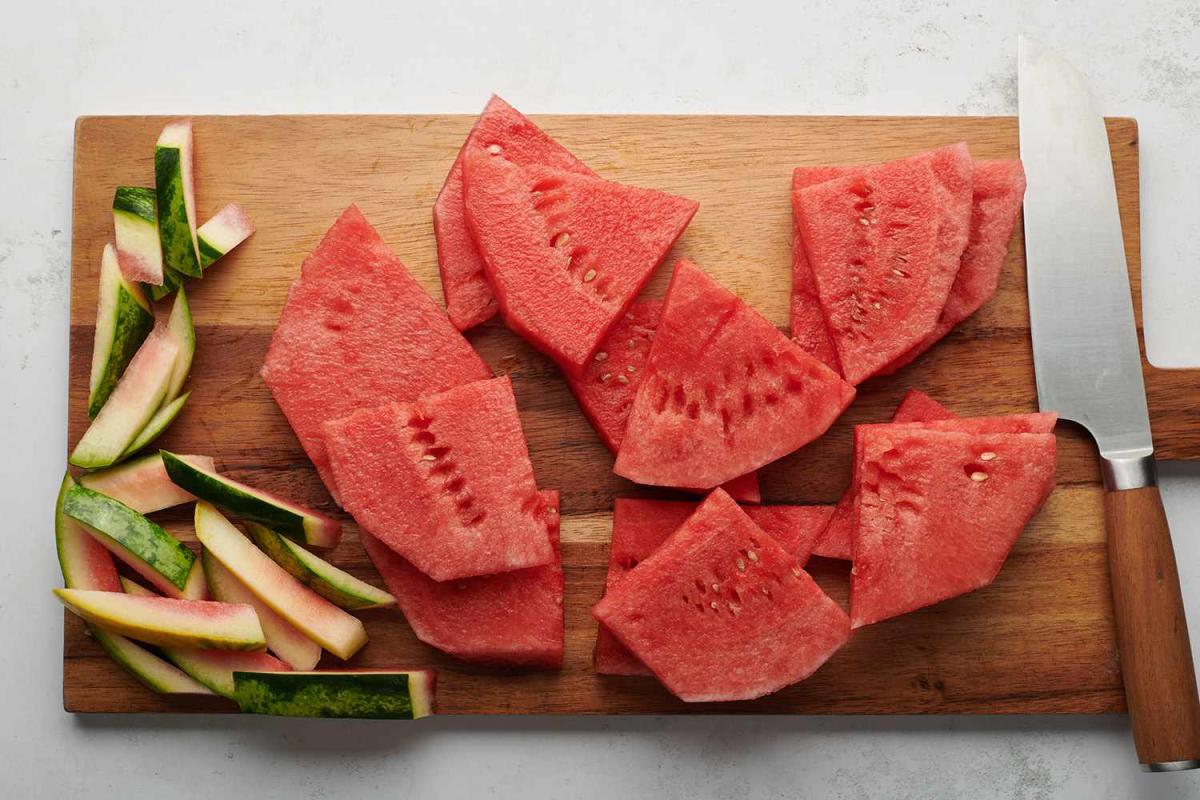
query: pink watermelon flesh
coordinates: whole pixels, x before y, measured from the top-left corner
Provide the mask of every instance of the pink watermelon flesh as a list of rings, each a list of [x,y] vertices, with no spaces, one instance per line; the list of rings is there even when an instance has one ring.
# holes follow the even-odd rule
[[[508,376],[463,385],[414,402],[361,410],[325,426],[325,437],[333,470],[347,509],[365,530],[434,580],[446,581],[548,564],[555,557],[543,524],[543,504],[536,485]]]
[[[321,435],[321,425],[358,409],[411,400],[491,375],[489,369],[373,229],[355,205],[345,211],[302,265],[300,277],[291,287],[262,370],[263,378],[334,498],[339,497]]]
[[[713,281],[693,264],[683,259],[676,267],[642,381],[634,401],[614,469],[617,474],[640,483],[665,486],[709,488],[750,472],[787,454],[823,434],[854,398],[854,388],[784,335],[738,297]]]
[[[874,375],[934,332],[954,280],[968,239],[971,210],[971,159],[964,143],[900,160],[848,170],[842,177],[800,190],[795,211],[805,252],[817,284],[819,297],[845,378],[855,385]]]
[[[663,300],[655,298],[636,300],[626,314],[613,328],[592,359],[578,376],[566,375],[567,382],[585,415],[610,451],[617,453],[624,435],[630,409],[643,375],[652,342],[661,316]],[[738,502],[761,502],[761,494],[756,473],[749,473],[728,482],[722,486]],[[696,490],[704,494],[708,490]]]
[[[836,349],[820,302],[817,283],[805,251],[797,217],[799,212],[799,194],[802,189],[841,177],[844,171],[842,167],[800,167],[793,170],[792,197],[794,211],[792,288],[791,293],[791,330],[793,339],[806,351],[840,374],[841,368]]]
[[[909,351],[887,367],[883,372],[891,373],[908,364],[985,304],[995,292],[1021,208],[1026,185],[1025,175],[1020,160],[977,160],[973,162],[972,212],[969,239],[962,257],[958,273],[934,331]]]
[[[979,434],[984,433],[1033,433],[1042,434],[1052,432],[1057,421],[1057,415],[1052,413],[927,420],[896,421],[884,424],[856,426],[855,435],[852,482],[851,487],[843,497],[826,532],[822,537],[820,550],[835,551],[840,554],[827,556],[853,560],[853,544],[856,530],[857,498],[859,480],[858,469],[861,462],[860,431],[878,427],[911,427]],[[826,553],[813,551],[822,556]]]
[[[448,316],[457,329],[463,331],[489,320],[497,312],[497,304],[484,270],[484,264],[467,225],[463,197],[463,155],[470,150],[496,148],[510,162],[519,166],[539,165],[586,175],[595,174],[568,151],[501,98],[493,96],[474,125],[454,162],[434,205],[434,226],[441,278]]]
[[[853,571],[851,581],[851,611],[853,627],[857,629],[991,584],[1024,527],[1053,490],[1056,453],[1054,434],[987,434],[933,429],[919,425],[864,426],[858,435],[862,456]]]
[[[837,504],[825,530],[821,535],[813,550],[813,555],[851,561],[857,497],[856,479],[852,477],[850,485]],[[892,418],[892,423],[919,422],[952,419],[956,416],[926,394],[917,390],[910,390],[902,400]]]
[[[718,489],[655,551],[610,588],[592,613],[677,696],[690,702],[755,699],[810,676],[849,638],[849,619],[796,562],[795,558],[751,520],[724,491]]]
[[[559,553],[559,503],[557,491],[542,491],[541,524],[555,555],[548,565],[440,583],[430,578],[369,533],[362,533],[363,545],[419,640],[466,661],[514,666],[556,669],[562,666],[564,636],[562,563]]]
[[[631,570],[658,548],[697,508],[697,503],[617,498],[615,505],[606,591],[617,583]],[[743,508],[750,518],[795,558],[801,566],[806,562],[812,542],[824,527],[832,510],[832,506],[752,506]],[[598,631],[594,654],[594,664],[597,673],[617,675],[649,675],[654,674],[601,624]]]
[[[499,154],[473,149],[463,154],[466,219],[484,260],[486,272],[508,326],[573,374],[580,372],[612,328],[617,323],[695,214],[698,203],[662,192],[628,186],[593,177],[537,166],[522,169]]]

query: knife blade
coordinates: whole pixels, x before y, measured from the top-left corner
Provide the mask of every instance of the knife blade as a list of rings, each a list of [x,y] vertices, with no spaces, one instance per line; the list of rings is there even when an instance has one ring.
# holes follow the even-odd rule
[[[1085,427],[1095,439],[1101,456],[1114,609],[1126,696],[1140,762],[1151,771],[1169,771],[1200,768],[1200,708],[1173,550],[1157,487],[1152,438],[1106,123],[1081,74],[1049,49],[1023,36],[1019,43],[1019,117],[1020,151],[1027,177],[1024,215],[1031,329],[1039,406]]]

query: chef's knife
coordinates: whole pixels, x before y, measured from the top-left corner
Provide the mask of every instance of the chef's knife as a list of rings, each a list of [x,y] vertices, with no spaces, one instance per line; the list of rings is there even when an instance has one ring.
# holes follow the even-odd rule
[[[1023,36],[1019,45],[1019,111],[1020,151],[1028,182],[1024,210],[1029,302],[1039,407],[1086,427],[1098,444],[1106,493],[1105,505],[1110,575],[1125,690],[1139,762],[1152,772],[1200,768],[1200,707],[1187,628],[1169,530],[1158,491],[1150,425],[1106,125],[1079,73],[1049,50]]]

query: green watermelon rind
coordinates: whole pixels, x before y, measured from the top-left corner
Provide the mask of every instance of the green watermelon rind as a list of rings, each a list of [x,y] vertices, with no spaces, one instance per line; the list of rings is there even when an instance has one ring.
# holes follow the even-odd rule
[[[129,363],[154,326],[154,313],[140,285],[126,281],[120,271],[116,249],[107,244],[102,259],[94,348],[89,386],[88,419],[95,418],[114,389]]]
[[[192,223],[188,216],[184,170],[184,160],[186,156],[182,147],[158,144],[155,153],[156,196],[159,214],[158,223],[164,258],[164,265],[186,276],[197,278],[203,276]]]
[[[160,526],[117,500],[82,486],[68,487],[63,496],[62,509],[65,515],[83,524],[87,530],[107,547],[115,545],[182,592],[188,591],[196,558],[194,553]]]
[[[433,713],[435,675],[431,670],[386,672],[284,672],[280,673],[234,672],[235,698],[243,712],[279,716],[372,719],[418,719]]]
[[[336,521],[241,483],[193,465],[164,449],[161,453],[168,474],[174,482],[194,495],[248,522],[257,522],[278,533],[311,546],[334,547],[341,536],[340,524]]]
[[[344,609],[357,610],[395,605],[396,597],[359,579],[308,551],[292,540],[277,533],[263,525],[251,522],[246,524],[246,529],[252,540],[274,561],[299,581],[326,599]]]

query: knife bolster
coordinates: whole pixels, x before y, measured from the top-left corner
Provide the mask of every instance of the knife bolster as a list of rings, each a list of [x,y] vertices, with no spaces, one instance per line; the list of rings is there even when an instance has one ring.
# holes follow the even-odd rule
[[[1104,485],[1107,491],[1124,491],[1158,485],[1156,462],[1152,454],[1148,455],[1101,457],[1101,468]]]

